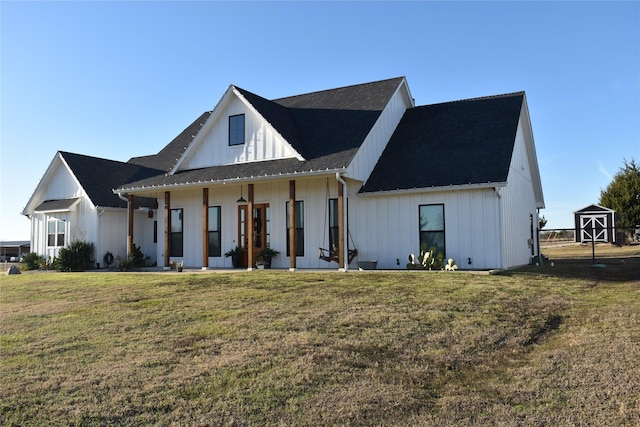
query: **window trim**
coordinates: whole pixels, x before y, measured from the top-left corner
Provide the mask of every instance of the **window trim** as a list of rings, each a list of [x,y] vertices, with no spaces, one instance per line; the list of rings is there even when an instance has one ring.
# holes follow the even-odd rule
[[[418,207],[418,235],[419,247],[422,251],[423,238],[422,240],[423,234],[424,233],[442,234],[442,248],[437,248],[442,250],[442,254],[445,259],[446,257],[446,230],[445,207],[445,203],[432,203],[430,204],[420,204]],[[421,215],[421,211],[423,207],[430,207],[432,206],[437,206],[441,207],[442,223],[442,229],[431,229],[423,230],[420,221]],[[430,249],[430,246],[425,249]]]
[[[296,222],[299,218],[302,223],[300,227],[296,225],[296,257],[304,257],[305,253],[304,248],[305,244],[304,227],[304,200],[296,200]],[[286,235],[286,256],[291,257],[290,251],[289,228],[290,230],[289,215],[289,201],[285,201],[285,213],[286,219],[285,223]],[[301,211],[301,215],[297,213]]]
[[[169,234],[170,248],[169,247],[170,257],[175,257],[180,258],[184,256],[184,208],[170,208]],[[173,213],[178,211],[180,220],[180,231],[173,231]],[[181,240],[179,255],[174,245],[174,235],[180,235],[180,242]]]
[[[64,220],[52,217],[47,217],[47,248],[61,248],[65,246],[66,242],[66,221]],[[54,233],[50,233],[49,224],[54,224]],[[54,245],[50,245],[50,236],[53,236],[54,241]],[[60,239],[62,236],[62,245]]]
[[[235,115],[230,115],[228,118],[228,145],[231,147],[244,145],[246,141],[246,121],[245,114],[237,114]],[[232,126],[232,122],[241,117],[242,119],[242,129],[240,134],[240,130],[236,127]]]
[[[221,220],[222,212],[222,207],[219,205],[214,205],[212,206],[208,206],[207,214],[208,218],[207,243],[208,247],[208,257],[222,257],[222,218]],[[212,251],[211,241],[212,239],[212,233],[217,233],[217,251]],[[212,209],[217,210],[217,221],[212,221],[211,214]],[[212,230],[214,225],[218,229]]]

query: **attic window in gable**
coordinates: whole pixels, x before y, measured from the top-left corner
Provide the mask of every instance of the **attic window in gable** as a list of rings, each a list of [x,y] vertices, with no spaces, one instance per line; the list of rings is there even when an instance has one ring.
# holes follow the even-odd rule
[[[239,115],[229,116],[229,146],[242,145],[245,143],[245,117],[244,113]]]

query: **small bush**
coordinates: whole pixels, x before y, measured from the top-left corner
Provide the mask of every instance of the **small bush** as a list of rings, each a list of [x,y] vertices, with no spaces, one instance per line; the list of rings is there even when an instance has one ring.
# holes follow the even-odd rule
[[[145,257],[142,252],[140,247],[134,244],[132,253],[126,258],[118,256],[117,259],[120,270],[124,271],[128,271],[135,268],[140,268],[145,266]]]
[[[42,257],[35,252],[31,252],[23,257],[21,265],[21,270],[34,270],[39,269],[44,261]]]
[[[63,248],[59,251],[58,256],[55,262],[57,271],[81,271],[93,268],[94,264],[94,260],[93,256],[94,252],[94,244],[89,242],[80,241],[76,241],[71,243],[68,247]]]

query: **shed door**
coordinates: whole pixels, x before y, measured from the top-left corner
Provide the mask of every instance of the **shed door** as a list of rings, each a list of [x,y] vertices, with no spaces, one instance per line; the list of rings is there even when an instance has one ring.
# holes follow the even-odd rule
[[[581,239],[582,242],[588,242],[592,241],[599,242],[608,242],[608,236],[607,215],[585,215],[580,217]]]

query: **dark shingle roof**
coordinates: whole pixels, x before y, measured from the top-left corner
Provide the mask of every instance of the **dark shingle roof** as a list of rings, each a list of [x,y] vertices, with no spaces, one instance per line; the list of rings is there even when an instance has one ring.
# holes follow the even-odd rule
[[[136,188],[143,186],[173,185],[191,182],[232,179],[326,170],[334,170],[346,168],[376,121],[404,78],[399,77],[391,79],[327,90],[278,99],[270,101],[239,87],[235,87],[239,92],[293,147],[306,160],[286,159],[219,166],[195,170],[182,171],[170,176],[163,175],[136,182],[131,180],[124,182],[121,189]],[[188,128],[169,145],[182,146],[177,140],[190,143],[195,133],[189,129],[200,130],[195,127],[201,119],[207,118],[203,115]],[[134,158],[129,161],[161,169],[155,155],[142,158]],[[184,149],[174,152],[184,153]],[[162,168],[166,171],[172,168]]]
[[[127,162],[167,172],[173,168],[184,152],[191,143],[206,121],[211,112],[205,112],[200,116],[159,152],[153,155],[137,157],[132,158]]]
[[[78,202],[79,198],[75,198],[48,200],[43,202],[34,209],[34,212],[45,212],[62,211],[67,210],[71,207]]]
[[[407,110],[369,178],[361,189],[360,193],[474,184],[499,183],[506,182],[510,164],[524,92],[417,107]]]
[[[111,191],[124,183],[131,180],[138,180],[159,174],[161,171],[151,169],[138,165],[66,152],[59,152],[85,191],[87,195],[95,206],[126,208],[127,204]],[[156,203],[155,199],[141,198],[135,198],[135,206],[155,207]]]
[[[341,167],[349,164],[351,160],[403,79],[396,78],[299,95],[268,101],[243,89],[237,88],[243,95],[306,160],[316,160],[327,155],[326,163],[330,167]]]

